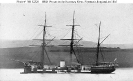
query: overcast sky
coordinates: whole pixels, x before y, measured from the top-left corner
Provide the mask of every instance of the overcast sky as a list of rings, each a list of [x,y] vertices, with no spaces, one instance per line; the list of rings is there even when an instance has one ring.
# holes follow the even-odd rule
[[[75,24],[81,25],[79,26],[81,27],[76,27],[77,34],[81,37],[83,37],[83,40],[96,42],[98,37],[98,27],[97,27],[100,21],[101,21],[101,40],[110,33],[110,36],[106,39],[104,43],[109,44],[126,44],[133,43],[133,4],[93,4],[89,3],[91,4],[30,4],[1,4],[0,8],[0,24],[1,22],[0,29],[0,40],[4,39],[13,40],[27,40],[35,38],[41,38],[42,35],[41,30],[42,32],[42,27],[37,26],[42,24],[44,24],[45,14],[46,11],[47,15],[47,25],[49,25],[53,27],[47,29],[48,33],[51,38],[55,36],[58,39],[62,38],[67,34],[66,38],[70,38],[70,36],[71,32],[70,31],[71,27],[65,26],[71,24],[72,24],[73,13],[75,10]]]

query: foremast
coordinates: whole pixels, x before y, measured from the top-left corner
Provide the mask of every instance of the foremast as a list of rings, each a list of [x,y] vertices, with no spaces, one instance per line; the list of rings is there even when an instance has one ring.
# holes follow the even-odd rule
[[[46,47],[45,49],[46,45],[46,41],[45,43],[46,39],[45,41],[46,31],[46,27],[53,27],[51,26],[47,26],[46,13],[45,11],[45,21],[44,25],[40,25],[38,26],[43,26],[43,39],[42,48],[41,61],[41,66],[43,69],[44,63],[44,52],[46,52]]]

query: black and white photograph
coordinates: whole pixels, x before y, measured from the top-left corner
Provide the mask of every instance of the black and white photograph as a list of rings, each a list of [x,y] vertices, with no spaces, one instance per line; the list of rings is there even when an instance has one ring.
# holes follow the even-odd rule
[[[30,0],[16,0],[16,3],[1,3],[0,6],[0,81],[133,81],[133,19],[133,3],[116,3],[116,0],[108,0],[104,1],[96,0],[61,0],[56,1],[52,0],[44,0],[40,3],[36,2],[39,0],[32,0],[37,3],[30,2]],[[27,1],[27,3],[24,2]]]

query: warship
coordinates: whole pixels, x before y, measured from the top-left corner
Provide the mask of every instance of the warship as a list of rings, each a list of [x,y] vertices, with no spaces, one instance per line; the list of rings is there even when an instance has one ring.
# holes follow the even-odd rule
[[[72,32],[71,34],[71,38],[69,39],[60,39],[62,40],[66,40],[70,41],[70,44],[68,45],[58,45],[61,46],[69,46],[70,48],[70,62],[69,60],[70,64],[71,65],[66,65],[66,62],[63,60],[60,61],[60,65],[59,66],[55,65],[52,64],[49,58],[46,48],[47,45],[45,36],[46,34],[46,29],[47,27],[51,27],[52,26],[48,26],[47,23],[46,16],[46,12],[45,15],[45,21],[44,25],[40,25],[38,26],[43,26],[43,33],[42,46],[41,44],[42,50],[40,62],[29,61],[25,62],[24,63],[24,72],[21,72],[21,74],[34,73],[110,73],[114,71],[115,71],[115,69],[116,65],[117,65],[115,61],[113,62],[100,62],[98,61],[99,57],[100,47],[101,44],[108,36],[100,43],[100,27],[101,23],[100,21],[99,28],[99,34],[97,47],[96,54],[96,63],[91,65],[83,65],[79,60],[77,57],[76,52],[75,54],[74,46],[77,46],[75,43],[76,40],[78,40],[77,44],[78,43],[82,38],[80,39],[75,39],[74,36],[75,26],[81,26],[75,24],[75,20],[74,15],[75,15],[75,11],[74,10],[73,16],[72,25],[68,25],[66,26],[70,26],[72,27],[71,32]],[[44,59],[44,55],[46,55],[50,63],[49,65],[45,64]],[[73,56],[77,58],[76,59],[77,63],[73,64],[72,59],[73,61]],[[54,38],[51,40],[50,41],[54,40]],[[82,46],[83,45],[79,45],[78,46]]]

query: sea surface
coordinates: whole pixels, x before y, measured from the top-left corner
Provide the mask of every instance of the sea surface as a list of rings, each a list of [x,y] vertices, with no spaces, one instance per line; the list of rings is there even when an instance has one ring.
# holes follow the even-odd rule
[[[23,69],[0,69],[0,81],[133,81],[133,68],[117,68],[116,71],[110,74],[89,74],[91,73],[83,74],[76,74],[72,73],[68,74],[69,73],[52,74],[45,73],[39,74],[41,73],[32,74],[34,73],[28,74],[20,74],[20,72],[23,72]]]

